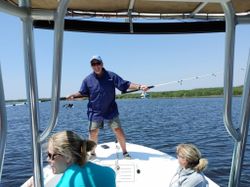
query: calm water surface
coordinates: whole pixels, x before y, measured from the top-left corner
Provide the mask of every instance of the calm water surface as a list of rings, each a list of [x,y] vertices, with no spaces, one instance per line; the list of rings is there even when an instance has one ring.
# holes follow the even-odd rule
[[[223,98],[193,98],[191,99],[144,99],[118,100],[121,121],[127,137],[128,142],[144,145],[164,152],[174,156],[176,145],[180,143],[193,143],[197,145],[203,154],[210,162],[205,174],[221,186],[227,186],[228,182],[233,146],[233,141],[225,129],[222,118],[223,102]],[[12,187],[19,186],[27,180],[32,174],[31,141],[29,114],[27,105],[15,106],[7,107],[8,127],[7,143],[5,159],[2,178],[2,186],[7,187]],[[72,109],[63,108],[62,105],[67,102],[62,102],[59,115],[58,124],[54,131],[68,130],[72,130],[87,137],[88,124],[86,114],[86,101],[76,101]],[[250,147],[249,134],[248,138],[241,180],[241,187],[250,187]],[[50,102],[40,104],[40,117],[41,131],[45,128],[49,122],[50,108]],[[99,138],[99,142],[114,141],[115,137],[109,128],[105,127],[100,133]],[[233,122],[237,127],[239,115],[241,98],[234,98],[233,103]]]

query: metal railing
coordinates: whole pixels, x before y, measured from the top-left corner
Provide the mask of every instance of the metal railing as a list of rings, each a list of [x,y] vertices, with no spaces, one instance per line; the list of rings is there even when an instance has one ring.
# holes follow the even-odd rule
[[[61,0],[59,4],[58,8],[55,14],[54,38],[54,53],[53,66],[52,89],[51,106],[52,110],[50,119],[48,127],[45,130],[41,135],[40,140],[42,142],[47,138],[50,133],[54,128],[57,122],[57,118],[59,110],[60,98],[61,79],[62,61],[63,40],[64,26],[64,19],[69,1],[70,0]]]
[[[41,135],[39,135],[39,113],[37,84],[37,80],[35,64],[34,46],[33,35],[33,29],[31,13],[29,11],[30,4],[26,1],[22,1],[20,4],[21,7],[27,7],[28,15],[23,21],[24,45],[26,79],[26,84],[28,100],[30,111],[31,121],[32,137],[33,157],[34,179],[34,185],[39,187],[44,186],[43,181],[42,163],[41,150],[41,142],[44,141],[55,126],[57,122],[59,109],[60,99],[61,76],[62,52],[63,35],[64,27],[64,16],[65,16],[69,0],[61,0],[57,9],[55,13],[55,22],[54,45],[53,73],[52,84],[52,93],[51,106],[52,110],[49,125]]]
[[[11,15],[17,16],[22,19],[23,25],[23,34],[24,56],[25,67],[26,85],[27,98],[29,106],[31,128],[32,132],[32,141],[34,177],[34,186],[44,186],[43,181],[42,162],[41,147],[41,143],[44,141],[55,126],[57,122],[59,109],[60,99],[61,75],[62,53],[64,25],[64,19],[69,1],[70,0],[62,0],[60,1],[57,9],[54,14],[50,11],[36,11],[32,12],[30,8],[31,2],[30,0],[19,0],[19,8],[4,1],[0,1],[0,10]],[[44,16],[55,19],[54,46],[53,71],[52,85],[51,110],[52,110],[48,127],[45,130],[41,135],[39,134],[40,118],[39,113],[38,94],[37,77],[36,73],[35,52],[34,44],[33,27],[33,18],[36,18],[40,16],[42,17]],[[1,166],[0,171],[2,171],[2,167],[3,161],[6,138],[7,133],[6,132],[7,126],[5,121],[6,121],[5,107],[3,90],[0,86],[1,99],[0,97],[1,117],[1,143],[0,156]]]
[[[228,186],[231,187],[235,187],[240,185],[240,180],[242,168],[242,164],[245,152],[246,143],[248,134],[249,121],[250,107],[250,65],[250,60],[248,60],[248,66],[245,80],[241,106],[239,127],[240,131],[234,127],[232,120],[232,113],[231,109],[232,107],[233,85],[233,69],[234,59],[235,37],[235,32],[236,18],[234,10],[231,2],[221,3],[223,9],[225,13],[226,27],[225,57],[224,74],[224,111],[223,116],[225,127],[228,132],[232,137],[234,141],[234,149],[232,157],[232,161],[230,174]]]
[[[5,102],[4,91],[2,78],[1,67],[1,63],[0,66],[0,183],[1,181],[2,172],[3,168],[4,158],[6,144],[7,132],[7,120],[6,109]]]

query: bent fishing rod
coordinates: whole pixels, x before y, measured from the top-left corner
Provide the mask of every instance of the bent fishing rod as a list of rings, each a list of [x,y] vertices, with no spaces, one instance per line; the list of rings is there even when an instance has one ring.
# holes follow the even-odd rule
[[[87,96],[81,96],[83,95],[75,97],[72,99],[68,99],[68,97],[60,97],[59,100],[62,101],[68,101],[81,100],[87,98]],[[45,98],[47,99],[38,99],[42,102],[47,102],[52,100],[49,98]]]
[[[194,80],[210,76],[212,76],[216,77],[216,74],[218,74],[222,72],[218,72],[216,73],[208,74],[197,76],[187,78],[174,81],[167,82],[153,85],[149,86],[148,85],[148,89],[151,89],[157,87],[166,85],[170,84],[174,84],[179,83],[177,84],[183,85],[181,84],[185,81]],[[130,90],[121,92],[121,94],[125,94],[134,92],[139,91],[141,90],[139,89],[133,89],[135,90]]]

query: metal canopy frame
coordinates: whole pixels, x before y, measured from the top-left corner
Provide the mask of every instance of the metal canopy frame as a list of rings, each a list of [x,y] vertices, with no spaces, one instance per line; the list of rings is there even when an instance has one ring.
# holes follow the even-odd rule
[[[30,115],[32,135],[33,160],[34,174],[34,184],[36,187],[44,186],[43,181],[41,149],[41,144],[47,137],[56,125],[58,117],[61,80],[62,54],[64,25],[66,29],[74,31],[105,32],[100,28],[105,28],[96,23],[92,23],[84,21],[79,22],[72,20],[65,20],[69,0],[60,0],[58,7],[55,11],[51,10],[35,10],[31,9],[31,0],[19,0],[18,7],[6,1],[0,1],[0,11],[19,17],[23,23],[24,60],[26,77],[26,86]],[[232,106],[233,78],[234,51],[235,45],[235,25],[241,23],[250,23],[249,14],[242,16],[237,16],[230,0],[174,0],[178,2],[201,2],[190,14],[184,18],[194,18],[200,16],[204,18],[204,15],[199,15],[199,11],[205,6],[211,2],[220,4],[225,14],[218,16],[222,19],[215,23],[210,21],[202,21],[197,24],[203,24],[202,28],[187,31],[191,33],[212,31],[217,32],[225,30],[226,34],[225,43],[224,87],[224,109],[223,116],[225,127],[235,143],[228,187],[232,187],[239,186],[242,164],[244,156],[249,126],[250,102],[250,57],[249,57],[247,70],[245,78],[241,107],[239,128],[235,128],[232,122],[232,116],[231,111]],[[35,61],[33,31],[34,26],[38,28],[50,28],[54,27],[54,46],[52,92],[51,101],[51,106],[52,110],[48,127],[39,135],[39,122],[40,118],[39,113],[38,95],[36,69],[36,65]],[[0,159],[0,180],[2,170],[6,139],[7,129],[6,111],[4,93],[1,70],[0,71],[0,116],[1,122],[0,126],[1,130]],[[142,33],[146,28],[137,23],[133,22],[133,11],[135,0],[130,0],[126,16],[130,22],[126,23],[126,31],[114,32],[118,29],[118,25],[116,29],[106,30],[106,32],[119,33]],[[157,22],[159,28],[149,30],[143,33],[154,34],[160,31],[160,27],[164,30],[162,33],[167,33],[178,32],[176,28],[181,27],[181,24],[174,29],[169,29],[170,24],[166,27]],[[49,23],[45,20],[53,20],[53,23]],[[194,23],[186,23],[188,27]],[[175,1],[173,0],[158,0],[161,1]],[[207,30],[204,28],[207,23]],[[179,16],[175,14],[175,18]],[[183,29],[181,32],[179,33],[184,33]]]

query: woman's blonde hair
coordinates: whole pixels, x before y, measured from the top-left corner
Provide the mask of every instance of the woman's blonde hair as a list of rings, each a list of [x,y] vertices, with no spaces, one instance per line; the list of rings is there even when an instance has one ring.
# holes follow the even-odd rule
[[[188,163],[187,168],[191,168],[198,172],[200,172],[206,169],[208,163],[207,159],[203,158],[202,157],[201,153],[197,147],[195,145],[191,144],[179,144],[176,149],[177,154],[180,154],[186,159]]]
[[[76,163],[80,165],[84,165],[86,163],[87,159],[87,152],[93,150],[96,145],[97,144],[93,141],[89,140],[85,140],[81,137],[75,133],[71,131],[64,131],[56,133],[49,138],[48,142],[48,146],[52,146],[53,150],[58,154],[60,154],[71,159],[72,163]]]

